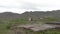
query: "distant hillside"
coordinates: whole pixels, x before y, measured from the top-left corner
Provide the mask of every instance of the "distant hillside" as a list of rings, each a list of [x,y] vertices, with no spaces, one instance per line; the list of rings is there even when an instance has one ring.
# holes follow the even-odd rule
[[[13,19],[18,18],[26,18],[30,17],[34,18],[47,17],[57,17],[58,18],[59,17],[60,19],[60,10],[56,10],[52,11],[48,11],[46,12],[40,11],[36,11],[32,12],[34,11],[28,12],[27,11],[21,14],[20,14],[9,12],[0,13],[0,18],[13,18],[11,19],[15,18]]]
[[[22,15],[23,18],[25,15],[25,17],[29,17],[29,16],[34,18],[34,17],[38,18],[43,17],[59,17],[60,19],[60,10],[55,10],[53,11],[49,11],[45,12],[41,11],[37,11],[31,12],[33,11],[29,12],[24,12]]]
[[[0,18],[7,18],[9,19],[13,18],[17,18],[21,15],[20,14],[9,12],[3,12],[5,13],[0,13]]]

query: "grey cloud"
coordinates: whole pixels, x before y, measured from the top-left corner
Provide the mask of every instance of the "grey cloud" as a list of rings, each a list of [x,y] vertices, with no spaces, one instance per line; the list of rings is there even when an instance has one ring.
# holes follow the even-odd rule
[[[53,6],[45,4],[38,4],[40,5],[31,3],[22,2],[20,3],[18,3],[22,5],[19,5],[13,3],[8,5],[0,5],[0,7],[9,8],[13,8],[20,9],[31,10],[35,10],[46,9],[48,6],[49,8]],[[46,8],[41,8],[44,7]],[[38,7],[40,8],[37,8]],[[59,6],[59,8],[60,8],[60,7]]]
[[[21,9],[25,9],[28,10],[30,9],[35,10],[39,10],[35,7],[38,7],[34,4],[30,3],[24,3],[21,5]]]
[[[22,2],[21,5],[16,5],[18,6],[14,5],[10,5],[12,4],[5,6],[7,5],[0,5],[0,7],[9,8],[16,8],[20,9],[31,10],[29,9],[34,10],[39,10],[35,7],[37,7],[36,4],[28,3],[26,3]]]

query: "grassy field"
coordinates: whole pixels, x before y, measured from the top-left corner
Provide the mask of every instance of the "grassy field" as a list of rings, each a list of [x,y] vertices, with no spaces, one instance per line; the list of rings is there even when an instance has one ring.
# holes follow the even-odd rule
[[[11,30],[7,28],[11,25],[13,25],[17,24],[17,25],[31,23],[27,20],[23,19],[17,19],[11,20],[6,19],[2,20],[2,21],[0,25],[0,34],[13,34],[15,33]],[[60,34],[60,30],[54,29],[52,30],[47,30],[42,32],[34,33],[37,34]],[[57,19],[53,18],[47,18],[49,19],[45,19],[37,21],[31,21],[34,23],[42,23],[54,21],[59,21],[60,19],[55,18]]]

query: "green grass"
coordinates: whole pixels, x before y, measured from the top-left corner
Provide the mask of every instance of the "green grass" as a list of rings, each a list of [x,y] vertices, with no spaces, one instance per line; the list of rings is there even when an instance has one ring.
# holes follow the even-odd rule
[[[27,20],[23,19],[14,19],[12,20],[4,19],[1,21],[3,21],[0,25],[0,34],[7,34],[11,33],[12,34],[10,29],[7,29],[7,27],[9,27],[11,25],[20,24],[18,25],[23,24],[31,23]],[[49,18],[45,19],[37,21],[32,21],[32,23],[38,23],[36,24],[42,23],[54,21],[60,21],[60,19],[54,18]],[[46,31],[34,33],[37,34],[60,34],[60,30],[46,30]]]
[[[5,24],[0,24],[0,34],[7,34],[8,30],[6,28],[7,25]]]

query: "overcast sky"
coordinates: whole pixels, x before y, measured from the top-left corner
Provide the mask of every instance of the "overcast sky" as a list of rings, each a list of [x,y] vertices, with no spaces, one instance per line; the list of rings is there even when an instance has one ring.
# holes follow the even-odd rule
[[[39,11],[37,10],[44,11],[56,10],[60,9],[60,0],[0,0],[0,13],[3,12],[7,12],[5,11],[17,13],[22,13],[26,11],[31,11],[29,10],[34,11],[36,11],[34,10]]]

